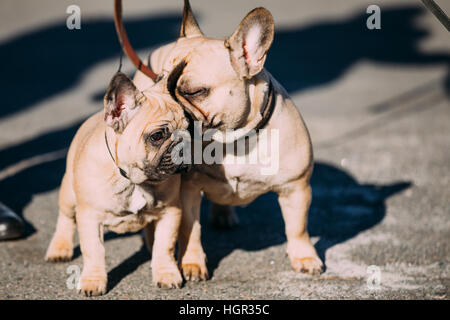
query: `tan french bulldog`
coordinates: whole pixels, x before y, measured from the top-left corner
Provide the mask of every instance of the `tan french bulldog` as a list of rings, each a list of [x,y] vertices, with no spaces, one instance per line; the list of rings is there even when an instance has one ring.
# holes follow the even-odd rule
[[[214,203],[212,207],[213,220],[232,225],[237,220],[231,206],[248,204],[260,195],[269,192],[277,192],[285,224],[287,239],[287,251],[293,271],[314,274],[322,272],[323,266],[307,233],[307,216],[311,201],[311,189],[309,181],[313,170],[313,154],[309,133],[298,110],[284,89],[264,68],[267,53],[274,37],[274,23],[270,12],[263,8],[254,9],[245,17],[232,35],[224,39],[213,39],[204,37],[190,9],[189,1],[185,0],[185,5],[180,36],[177,41],[162,47],[152,54],[150,62],[152,69],[167,78],[167,86],[172,95],[194,119],[201,121],[206,128],[214,128],[224,133],[227,129],[235,129],[234,133],[227,135],[213,135],[214,144],[224,142],[224,147],[246,136],[249,130],[264,130],[269,133],[263,136],[258,133],[255,149],[262,149],[275,138],[276,142],[256,164],[238,163],[243,154],[228,152],[223,155],[223,163],[195,165],[193,170],[182,178],[182,190],[183,214],[180,236],[181,265],[184,276],[187,280],[207,280],[206,258],[201,244],[200,207],[202,193]],[[145,88],[153,82],[139,71],[135,77],[136,86]],[[268,163],[277,163],[277,171],[263,175],[262,170]]]
[[[174,247],[178,234],[181,216],[180,187],[180,174],[176,174],[183,166],[174,165],[171,159],[171,151],[177,141],[170,138],[176,129],[185,129],[189,126],[182,108],[173,101],[168,93],[155,86],[143,92],[137,89],[131,80],[125,74],[117,73],[112,79],[104,99],[104,112],[99,112],[91,117],[80,127],[69,149],[66,170],[59,193],[59,214],[55,233],[46,254],[46,260],[54,262],[71,260],[73,253],[73,239],[77,225],[84,265],[79,284],[79,290],[87,296],[104,294],[107,288],[107,275],[105,267],[105,251],[103,241],[104,228],[120,233],[137,231],[145,227],[147,238],[154,239],[151,262],[153,282],[157,286],[173,288],[181,286],[182,278],[174,258]]]

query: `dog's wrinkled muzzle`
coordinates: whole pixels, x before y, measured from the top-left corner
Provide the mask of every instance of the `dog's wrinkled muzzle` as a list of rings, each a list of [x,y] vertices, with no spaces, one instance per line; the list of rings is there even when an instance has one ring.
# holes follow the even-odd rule
[[[161,181],[165,179],[174,174],[187,172],[191,169],[191,164],[182,162],[178,164],[173,162],[173,158],[172,151],[180,142],[178,138],[177,140],[172,142],[170,145],[164,152],[161,156],[158,165],[154,166],[149,163],[145,164],[144,169],[145,174],[150,181]],[[179,152],[179,156],[182,157],[183,155],[183,148]]]

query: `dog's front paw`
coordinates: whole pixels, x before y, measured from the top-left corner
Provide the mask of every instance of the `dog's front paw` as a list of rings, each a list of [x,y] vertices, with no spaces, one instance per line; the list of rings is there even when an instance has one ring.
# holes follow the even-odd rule
[[[313,275],[321,274],[323,271],[323,264],[321,260],[317,257],[304,257],[302,258],[293,258],[291,261],[291,265],[294,271],[300,273],[305,273]]]
[[[153,279],[153,284],[159,288],[166,288],[171,289],[176,288],[180,288],[182,284],[182,278],[180,273],[177,267],[169,268],[157,268],[152,270],[154,270],[152,275]]]
[[[49,246],[46,253],[45,257],[45,261],[50,262],[66,262],[71,260],[73,256],[73,244],[66,241],[54,239]]]
[[[82,274],[78,287],[79,293],[87,297],[96,296],[102,295],[106,293],[107,285],[107,276],[105,275],[94,276],[88,275],[90,276],[83,276]]]
[[[208,271],[205,265],[195,264],[197,263],[186,263],[188,264],[184,264],[180,267],[182,268],[183,275],[186,281],[204,281],[208,279],[209,277]]]

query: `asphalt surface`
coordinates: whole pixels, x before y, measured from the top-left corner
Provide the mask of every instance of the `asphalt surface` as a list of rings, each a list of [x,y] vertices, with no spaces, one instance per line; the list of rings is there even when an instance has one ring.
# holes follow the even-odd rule
[[[204,33],[213,36],[229,36],[248,11],[258,6],[265,6],[273,13],[276,24],[275,40],[266,62],[267,68],[289,91],[304,117],[312,136],[316,164],[312,181],[313,193],[309,230],[318,251],[326,265],[326,273],[314,277],[293,273],[285,255],[285,239],[280,211],[274,195],[263,196],[247,207],[237,209],[241,225],[230,231],[216,231],[208,225],[208,202],[203,205],[203,240],[212,277],[210,281],[185,284],[182,289],[166,290],[151,287],[150,259],[138,233],[122,236],[106,234],[106,244],[109,291],[101,299],[448,299],[450,282],[450,45],[448,31],[417,1],[376,1],[381,9],[381,30],[367,30],[366,25],[368,1],[331,0],[277,1],[191,1]],[[64,156],[69,143],[81,121],[102,108],[101,98],[112,74],[117,70],[119,49],[112,21],[112,1],[77,1],[82,13],[81,30],[67,30],[66,9],[72,1],[5,1],[0,2],[0,53],[2,100],[0,111],[0,200],[24,217],[27,223],[26,238],[0,243],[0,299],[81,299],[72,287],[74,273],[83,264],[78,246],[72,263],[45,264],[44,255],[56,223],[58,189],[64,169]],[[125,1],[125,22],[132,42],[142,57],[161,44],[177,39],[182,7],[182,0],[156,1]],[[450,5],[444,1],[437,1],[448,14]],[[124,70],[132,75],[134,69],[127,63]],[[373,281],[378,272],[380,282]]]

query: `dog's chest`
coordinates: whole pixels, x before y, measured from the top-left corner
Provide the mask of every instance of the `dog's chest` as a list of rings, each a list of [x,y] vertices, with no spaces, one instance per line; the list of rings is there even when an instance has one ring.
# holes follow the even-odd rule
[[[238,165],[224,164],[224,177],[226,182],[232,190],[233,196],[243,200],[252,200],[256,197],[265,192],[269,189],[270,185],[270,180],[266,177],[259,174],[259,166],[249,165]]]
[[[274,177],[277,173],[279,165],[279,154],[277,146],[279,136],[267,131],[252,136],[249,140],[240,140],[233,145],[227,145],[219,164],[213,165],[202,165],[198,170],[208,177],[205,181],[207,181],[207,187],[203,189],[209,199],[214,201],[230,203],[237,205],[251,202],[260,195],[269,191],[275,181]]]
[[[156,218],[158,214],[160,205],[151,189],[147,187],[128,183],[117,187],[113,196],[113,205],[107,213],[104,223],[110,230],[120,233],[125,232],[133,232],[137,231]]]
[[[267,177],[259,175],[257,166],[245,165],[241,165],[221,164],[223,165],[203,166],[198,170],[206,177],[203,181],[203,190],[209,199],[218,203],[224,203],[236,205],[242,205],[250,202],[260,195],[267,192],[270,188],[270,181]]]
[[[154,195],[151,189],[147,187],[140,185],[133,184],[127,181],[116,186],[113,191],[113,195],[115,206],[110,210],[114,213],[120,215],[127,213],[137,214],[144,209],[152,209],[155,205],[156,200]]]

